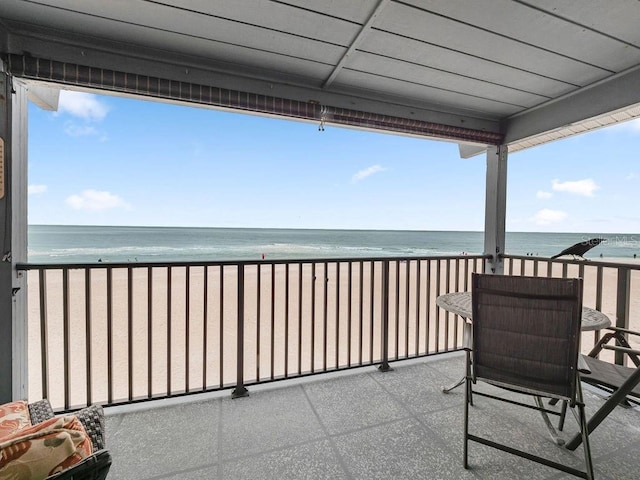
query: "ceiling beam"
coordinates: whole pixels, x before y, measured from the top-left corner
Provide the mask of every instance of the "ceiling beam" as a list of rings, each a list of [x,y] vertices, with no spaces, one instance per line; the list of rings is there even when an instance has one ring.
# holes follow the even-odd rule
[[[515,142],[547,132],[553,131],[576,123],[635,105],[640,103],[640,67],[635,67],[615,75],[521,113],[507,118],[503,123],[503,130],[506,144]]]
[[[325,89],[331,85],[342,69],[348,58],[358,47],[370,29],[373,23],[382,11],[391,0],[380,0],[372,13],[368,19],[363,25],[349,47],[334,68],[332,72],[323,84],[322,88]]]

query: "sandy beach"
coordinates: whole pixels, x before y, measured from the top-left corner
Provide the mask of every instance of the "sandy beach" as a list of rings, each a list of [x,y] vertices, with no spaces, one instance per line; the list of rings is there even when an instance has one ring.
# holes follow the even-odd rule
[[[67,283],[68,335],[64,338],[64,284],[61,270],[46,272],[46,307],[49,397],[56,408],[64,407],[65,349],[70,380],[68,402],[70,406],[117,401],[163,395],[235,385],[237,372],[238,267],[207,267],[157,267],[113,268],[110,281],[106,268],[92,269],[88,286],[84,270],[70,270]],[[347,262],[309,264],[247,265],[244,270],[243,294],[244,332],[244,383],[381,361],[382,299],[382,262],[354,262],[350,268]],[[462,320],[435,307],[435,297],[443,292],[467,290],[473,261],[452,261],[408,262],[392,260],[389,267],[389,359],[402,358],[456,349],[462,345]],[[42,398],[41,315],[38,272],[29,272],[29,398]],[[603,268],[601,310],[615,323],[617,269]],[[584,305],[596,308],[597,262],[584,263]],[[638,271],[631,271],[630,328],[639,329]],[[594,332],[583,333],[583,351],[588,352],[594,341]],[[577,265],[569,265],[568,276],[580,276]],[[515,259],[512,274],[520,274],[521,262]],[[537,275],[546,275],[546,263],[539,263]],[[533,274],[533,262],[526,261],[525,274]],[[551,274],[561,277],[562,267],[557,264]],[[87,358],[90,362],[91,382],[87,385]],[[109,290],[113,301],[107,302]]]

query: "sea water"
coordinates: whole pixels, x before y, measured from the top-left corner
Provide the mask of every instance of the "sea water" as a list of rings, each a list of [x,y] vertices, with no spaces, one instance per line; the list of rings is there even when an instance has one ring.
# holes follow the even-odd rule
[[[447,231],[334,230],[229,228],[142,227],[92,226],[60,226],[30,225],[28,229],[28,263],[154,262],[195,261],[306,259],[370,257],[410,257],[471,254],[482,254],[484,238],[483,232]],[[631,259],[640,254],[640,234],[554,233],[538,233],[506,232],[505,253],[516,255],[551,256],[576,243],[598,237],[606,240],[586,254],[586,258]]]

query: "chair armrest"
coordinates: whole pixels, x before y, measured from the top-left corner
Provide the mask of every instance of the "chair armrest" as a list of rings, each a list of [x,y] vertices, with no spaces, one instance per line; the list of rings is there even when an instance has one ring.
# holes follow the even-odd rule
[[[112,461],[111,456],[108,450],[99,450],[71,467],[51,476],[47,477],[46,480],[102,480],[106,479]]]
[[[610,330],[614,332],[626,333],[629,334],[633,335],[640,336],[640,332],[638,332],[631,330],[615,326],[606,327],[606,328],[602,330]]]
[[[617,351],[629,354],[630,355],[640,355],[640,350],[633,349],[621,346],[611,345],[603,345],[602,348],[604,349]]]
[[[578,361],[577,366],[579,373],[586,374],[591,374],[591,371],[587,363],[582,354],[578,354]]]

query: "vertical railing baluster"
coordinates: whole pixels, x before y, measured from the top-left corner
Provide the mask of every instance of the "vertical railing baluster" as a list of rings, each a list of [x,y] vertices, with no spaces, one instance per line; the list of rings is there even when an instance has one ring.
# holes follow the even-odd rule
[[[311,373],[315,372],[315,299],[316,277],[316,265],[314,261],[311,266],[311,332],[311,348],[310,352],[311,366]]]
[[[456,257],[455,262],[454,285],[454,290],[458,292],[460,280],[460,259]],[[452,348],[457,348],[458,329],[458,325],[460,320],[459,316],[455,315],[454,314],[453,333],[453,344]]]
[[[382,263],[381,294],[382,298],[381,315],[382,328],[381,335],[381,364],[378,369],[383,372],[391,370],[388,362],[389,354],[389,292],[389,260],[384,260]],[[396,270],[398,267],[398,263],[396,260]],[[398,271],[396,271],[396,277],[398,277]]]
[[[203,350],[202,381],[202,390],[206,392],[207,386],[207,373],[208,341],[208,274],[209,276],[208,268],[205,264],[203,272],[203,341],[202,346]]]
[[[400,308],[400,260],[395,260],[395,311],[395,333],[394,337],[395,353],[395,360],[399,360],[399,346]],[[389,262],[385,262],[386,268],[386,280],[383,275],[383,280],[389,283]],[[390,294],[389,290],[383,287],[383,295],[387,295],[387,302],[390,302],[388,297]],[[389,315],[388,310],[385,314],[384,310],[382,315]]]
[[[602,308],[602,302],[603,280],[603,267],[598,265],[596,272],[596,290],[595,309],[601,312]],[[594,346],[600,339],[600,331],[596,330],[594,333]]]
[[[276,264],[271,264],[271,298],[270,311],[271,315],[270,320],[270,377],[271,381],[275,378],[274,374],[275,364],[275,305],[276,299],[275,294],[276,290],[275,281],[275,272]]]
[[[415,318],[416,318],[415,337],[415,353],[417,357],[420,353],[419,341],[420,337],[420,314],[421,292],[421,260],[417,259],[416,262],[416,282],[415,295],[416,303],[415,308],[416,313]]]
[[[237,359],[236,361],[237,365],[236,386],[232,393],[232,398],[248,396],[248,391],[244,385],[244,304],[245,300],[244,293],[244,264],[238,264],[237,285]]]
[[[370,264],[371,268],[370,277],[371,286],[370,284],[370,330],[370,343],[369,347],[370,355],[369,363],[373,365],[374,359],[374,323],[375,301],[375,262],[371,260]]]
[[[335,331],[335,355],[336,359],[335,364],[335,368],[338,369],[340,364],[340,354],[339,356],[340,348],[340,341],[339,343],[340,335],[340,266],[341,266],[340,262],[336,262],[336,278],[335,285],[336,299],[335,320],[336,324]]]
[[[70,373],[70,331],[69,292],[69,270],[65,267],[63,270],[63,359],[64,381],[64,406],[65,410],[68,410],[70,405],[70,386],[71,382]]]
[[[220,294],[219,303],[219,386],[221,389],[224,385],[224,318],[225,320],[224,311],[224,265],[219,265],[219,281],[220,289],[219,296]]]
[[[328,340],[328,283],[329,279],[328,274],[328,263],[324,261],[323,268],[323,371],[327,371],[327,362]]]
[[[439,339],[440,325],[440,309],[436,306],[435,313],[435,338],[436,352],[440,352],[440,343]],[[436,299],[441,293],[441,260],[436,260]]]
[[[409,293],[410,291],[410,260],[405,260],[405,278],[406,279],[405,286],[405,348],[404,358],[409,358],[409,319],[410,297]]]
[[[363,313],[364,303],[364,285],[363,281],[364,267],[364,262],[360,260],[359,265],[359,312],[358,316],[359,320],[359,360],[358,364],[361,365],[363,364],[363,357],[364,339],[363,341],[364,325]]]
[[[261,288],[262,264],[259,263],[257,266],[256,289],[257,290],[256,297],[256,380],[260,382],[260,375],[261,341]]]
[[[430,259],[426,261],[426,277],[425,281],[426,285],[426,299],[425,306],[426,304],[425,319],[425,354],[430,354],[430,347],[429,343],[431,328],[431,261]]]
[[[616,327],[625,329],[629,329],[629,309],[630,305],[631,269],[624,267],[618,267],[617,284],[616,317]],[[616,351],[615,354],[615,363],[619,365],[624,365],[625,355],[624,357],[624,352]],[[625,334],[623,335],[626,337],[629,335]]]
[[[48,358],[49,353],[48,330],[47,300],[46,273],[44,269],[39,269],[39,291],[40,313],[40,335],[41,339],[40,343],[41,349],[41,369],[42,375],[41,379],[42,395],[43,399],[49,398],[48,375],[48,367],[49,363]]]
[[[298,280],[298,374],[302,374],[302,331],[303,325],[302,321],[303,307],[303,263],[299,263]]]
[[[147,398],[152,398],[153,394],[153,267],[147,267],[147,376],[148,374],[147,383]]]
[[[185,325],[185,391],[187,394],[190,390],[190,381],[189,377],[190,369],[190,328],[190,287],[191,267],[187,265],[185,275]]]
[[[172,390],[172,374],[171,367],[172,363],[171,359],[172,351],[172,279],[172,267],[168,267],[167,270],[167,380],[167,395],[171,396]]]
[[[86,357],[85,361],[86,375],[86,401],[87,405],[91,405],[93,403],[92,388],[92,328],[91,303],[91,268],[85,268],[85,353]]]
[[[128,400],[132,402],[133,396],[133,337],[132,339],[133,332],[133,275],[132,268],[128,266],[127,271],[127,345],[128,367],[127,371],[128,373]]]
[[[285,323],[284,346],[284,378],[288,378],[289,354],[289,311],[290,307],[289,303],[290,277],[290,265],[288,262],[285,266],[285,303],[284,307],[285,311]]]
[[[113,353],[113,291],[112,293],[113,285],[112,267],[108,267],[107,270],[107,344],[107,369],[108,397],[107,403],[113,403],[113,364],[114,360]]]
[[[352,286],[353,276],[353,263],[350,259],[348,262],[348,278],[347,282],[348,286],[347,309],[347,366],[351,368],[352,354],[352,310],[353,290]]]

